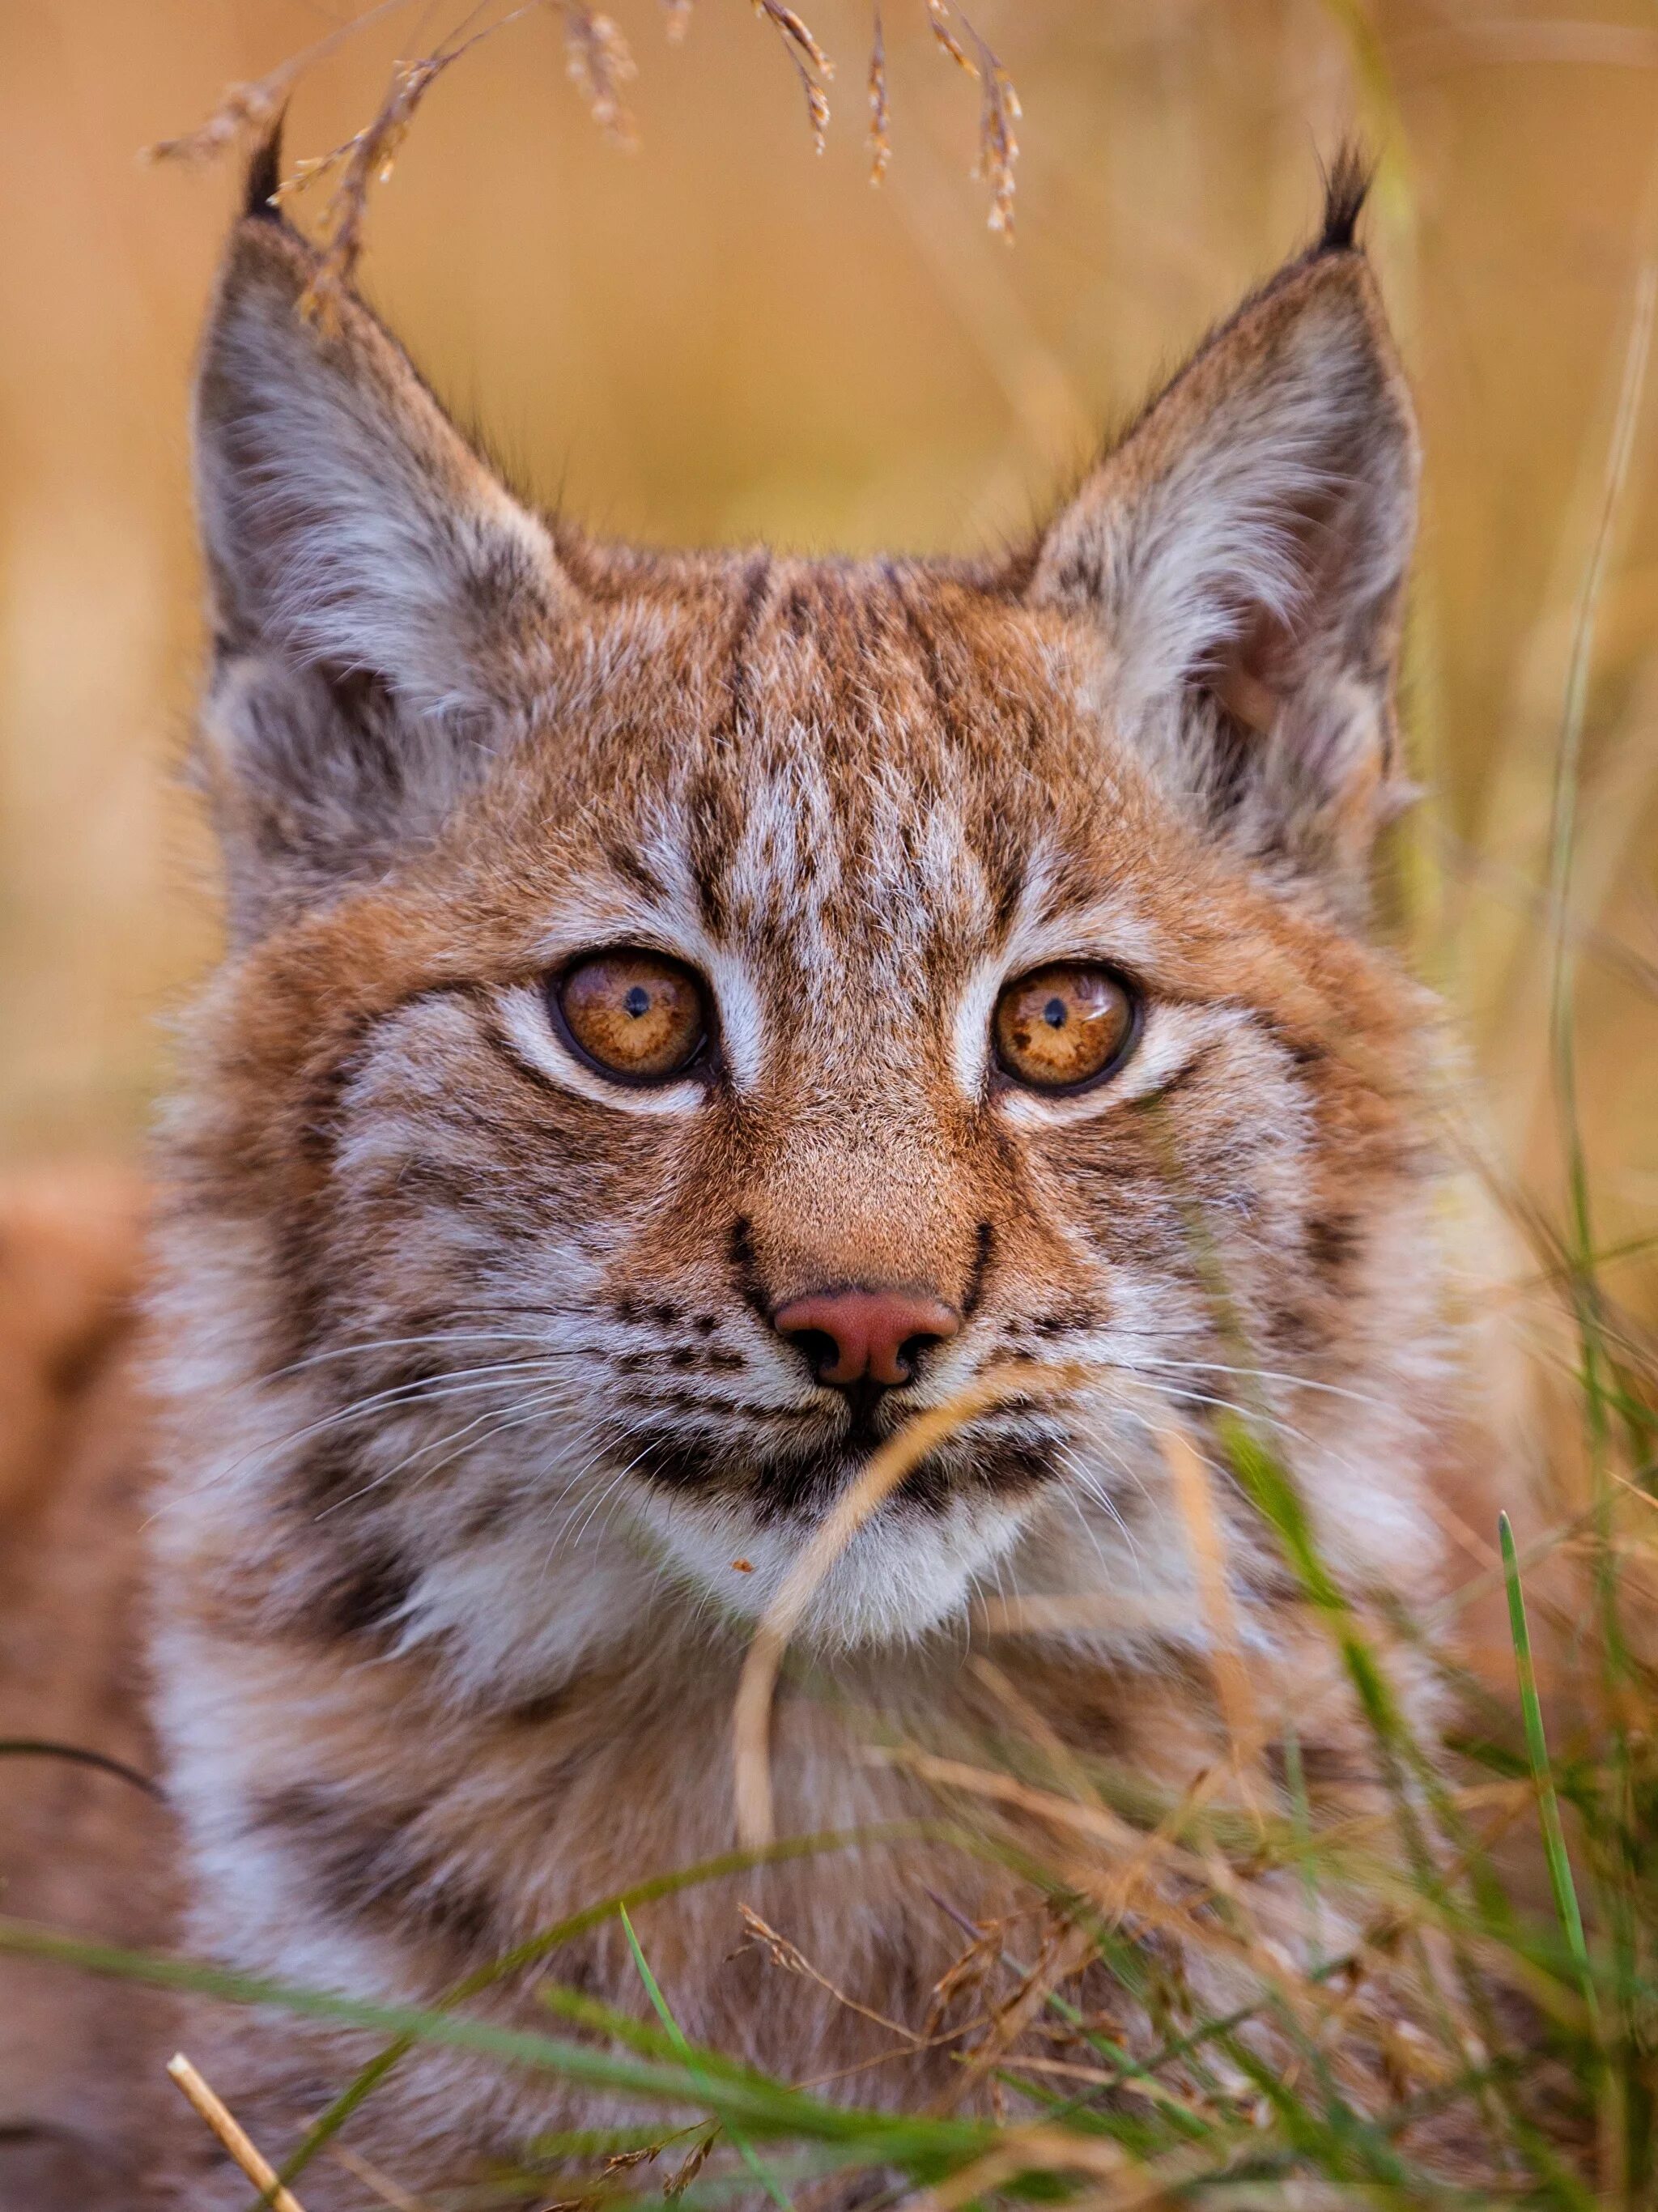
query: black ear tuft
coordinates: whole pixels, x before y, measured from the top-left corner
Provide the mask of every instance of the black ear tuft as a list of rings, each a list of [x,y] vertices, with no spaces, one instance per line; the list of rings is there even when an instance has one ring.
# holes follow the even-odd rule
[[[252,156],[246,179],[242,213],[245,218],[279,223],[283,220],[276,198],[281,182],[282,139],[286,111],[281,111]]]
[[[1326,179],[1326,192],[1322,228],[1312,257],[1355,249],[1357,226],[1373,179],[1373,168],[1354,143],[1342,146]]]

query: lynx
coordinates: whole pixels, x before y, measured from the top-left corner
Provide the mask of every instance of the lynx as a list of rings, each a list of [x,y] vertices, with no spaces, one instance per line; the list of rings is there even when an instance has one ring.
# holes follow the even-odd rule
[[[239,1969],[369,1998],[424,2002],[580,1906],[733,1847],[732,1700],[756,1623],[873,1451],[1001,1371],[1029,1376],[943,1436],[834,1558],[805,1602],[773,1719],[770,1782],[780,1834],[879,1829],[938,1809],[914,1765],[868,1756],[869,1736],[963,1743],[1013,1698],[1058,1741],[1177,1794],[1227,1755],[1212,1607],[1170,1436],[1206,1462],[1235,1623],[1271,1731],[1296,1716],[1309,1776],[1362,1787],[1362,1732],[1325,1680],[1328,1644],[1215,1440],[1229,1419],[1267,1425],[1353,1605],[1387,1588],[1424,1602],[1449,1573],[1435,1493],[1460,1478],[1457,1368],[1437,1249],[1433,1006],[1370,921],[1375,840],[1406,798],[1393,697],[1419,459],[1410,401],[1356,228],[1363,187],[1341,167],[1317,240],[1241,304],[1025,544],[985,561],[647,552],[601,543],[521,503],[465,440],[365,307],[309,313],[314,254],[274,206],[267,155],[231,242],[202,352],[196,434],[215,640],[197,763],[224,853],[229,951],[195,1015],[162,1150],[155,1288],[155,1705],[188,1871],[183,1943]],[[689,2036],[875,2104],[939,2094],[956,2062],[895,2041],[868,2014],[918,2022],[971,1922],[1012,1909],[1013,1882],[928,1841],[872,1842],[697,1885],[638,1914],[639,1936]],[[457,2190],[556,2128],[635,2116],[610,2100],[432,2051],[406,2057],[346,2139],[404,2188]],[[213,2012],[191,2050],[270,2154],[281,2157],[374,2044],[320,2024]],[[624,1932],[610,1920],[557,1951],[548,1970],[624,2010],[644,2009]],[[157,2179],[194,2209],[246,2200],[180,2116]],[[839,1996],[741,1945],[743,1902],[801,1949]],[[346,2166],[319,2160],[303,2185],[309,2212],[377,2201]],[[477,2008],[545,2025],[522,1977]]]

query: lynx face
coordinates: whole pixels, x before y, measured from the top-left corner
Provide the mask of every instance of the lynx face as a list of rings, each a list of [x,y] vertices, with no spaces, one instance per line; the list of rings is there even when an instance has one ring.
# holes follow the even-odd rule
[[[931,1455],[857,1539],[818,1595],[809,1630],[825,1648],[920,1637],[996,1586],[1102,1594],[1120,1641],[1179,1613],[1187,1585],[1157,1437],[1228,1403],[1281,1415],[1339,1549],[1394,1560],[1413,1534],[1370,1475],[1408,1431],[1424,1310],[1418,995],[1362,935],[1370,844],[1398,791],[1389,690],[1416,473],[1409,410],[1344,206],[1321,240],[1222,329],[1032,547],[1001,566],[643,554],[593,545],[521,508],[463,443],[365,311],[325,332],[301,313],[307,249],[263,215],[240,226],[205,349],[200,417],[203,507],[220,635],[202,760],[227,851],[235,949],[204,1016],[195,1089],[175,1133],[194,1381],[237,1404],[229,1443],[202,1476],[198,1517],[263,1532],[219,1570],[221,1598],[265,1622],[443,1651],[458,1682],[540,1683],[673,1602],[747,1615],[763,1605],[830,1500],[897,1425],[1010,1360],[1061,1365],[1066,1383],[987,1412]]]

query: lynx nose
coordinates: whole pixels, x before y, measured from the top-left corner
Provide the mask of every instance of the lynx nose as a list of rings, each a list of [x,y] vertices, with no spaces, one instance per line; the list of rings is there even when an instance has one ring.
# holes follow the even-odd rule
[[[802,1351],[819,1382],[845,1388],[864,1381],[890,1388],[911,1381],[916,1356],[930,1344],[952,1337],[962,1325],[958,1311],[936,1297],[885,1288],[849,1288],[809,1293],[788,1302],[773,1315],[773,1327]]]

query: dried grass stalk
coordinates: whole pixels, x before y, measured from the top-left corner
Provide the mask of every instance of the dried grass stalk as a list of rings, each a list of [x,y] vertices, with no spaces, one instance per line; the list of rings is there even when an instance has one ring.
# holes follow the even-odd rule
[[[872,48],[868,75],[868,93],[871,118],[868,142],[871,156],[871,183],[877,185],[882,182],[891,159],[889,87],[883,17],[878,1],[873,15]]]
[[[333,319],[361,261],[370,190],[388,179],[416,112],[439,77],[471,49],[542,7],[556,11],[563,23],[567,70],[595,124],[615,145],[630,151],[638,143],[637,129],[622,89],[638,75],[633,55],[615,18],[583,0],[520,0],[489,21],[489,0],[469,9],[427,53],[395,62],[381,105],[366,125],[325,155],[301,161],[277,191],[278,200],[326,178],[334,180],[322,214],[319,266],[304,306],[325,325]],[[230,85],[216,109],[197,130],[147,149],[150,159],[201,162],[268,137],[300,79],[346,41],[412,0],[380,0],[257,81]],[[993,51],[949,0],[926,0],[928,21],[939,44],[982,88],[978,153],[974,173],[991,185],[990,228],[1011,235],[1019,104],[1011,80]],[[824,151],[835,63],[805,21],[786,0],[751,0],[756,14],[776,32],[801,86],[815,149]],[[879,183],[890,161],[890,91],[884,26],[878,4],[874,15],[868,82],[872,180]],[[668,37],[678,42],[689,29],[694,0],[662,0]]]
[[[409,3],[409,0],[377,0],[377,3],[289,58],[263,77],[251,83],[232,83],[205,121],[191,132],[152,144],[144,150],[148,160],[196,163],[215,159],[237,148],[264,139],[276,122],[293,88],[301,76],[371,24]]]
[[[920,2045],[924,2039],[902,2023],[859,2002],[820,1972],[793,1943],[769,1924],[746,1903],[739,1907],[742,1921],[751,1942],[780,1969],[816,1984],[847,2009],[857,2014],[912,2046]]]
[[[637,127],[620,91],[623,85],[637,76],[637,66],[618,27],[611,16],[572,0],[562,0],[567,54],[567,72],[583,97],[593,121],[607,138],[624,150],[633,151],[638,144]]]
[[[262,2201],[275,2212],[304,2212],[298,2201],[281,2182],[276,2169],[270,2165],[224,2103],[187,2057],[179,2052],[169,2061],[166,2070],[241,2172],[262,2193]]]
[[[301,58],[253,83],[234,82],[227,88],[217,106],[202,124],[190,132],[149,145],[143,154],[147,161],[195,164],[208,161],[269,133],[281,112],[291,86],[306,64]]]
[[[1224,1540],[1216,1513],[1208,1468],[1186,1431],[1168,1423],[1157,1428],[1157,1440],[1169,1475],[1193,1556],[1201,1603],[1212,1637],[1209,1660],[1218,1702],[1231,1741],[1233,1765],[1243,1787],[1266,1739],[1242,1650],[1228,1576]]]
[[[999,58],[951,0],[926,0],[927,19],[938,44],[957,65],[981,83],[981,99],[978,155],[972,173],[989,184],[992,201],[987,226],[1011,242],[1013,234],[1016,181],[1014,172],[1020,151],[1016,126],[1023,112],[1014,85]]]
[[[416,111],[435,80],[464,48],[447,56],[432,55],[413,63],[396,63],[382,105],[367,126],[325,155],[298,163],[294,176],[279,188],[279,199],[325,175],[337,174],[338,179],[325,210],[322,253],[316,275],[301,303],[304,309],[325,325],[337,319],[340,300],[352,285],[363,248],[363,236],[371,185],[387,182]]]
[[[756,14],[776,28],[801,84],[816,151],[820,155],[825,150],[827,129],[830,115],[826,87],[835,74],[835,64],[799,15],[781,0],[751,0]]]
[[[978,73],[973,62],[954,33],[950,20],[949,0],[926,0],[926,9],[930,26],[937,40],[945,52],[965,71],[975,76]]]
[[[764,1847],[774,1839],[769,1746],[772,1705],[782,1657],[818,1588],[858,1532],[931,1450],[987,1409],[1014,1397],[1072,1388],[1085,1376],[1077,1367],[1016,1363],[990,1370],[942,1406],[918,1413],[873,1454],[855,1481],[844,1491],[793,1567],[757,1628],[742,1669],[733,1709],[734,1784],[738,1837],[744,1848]]]

